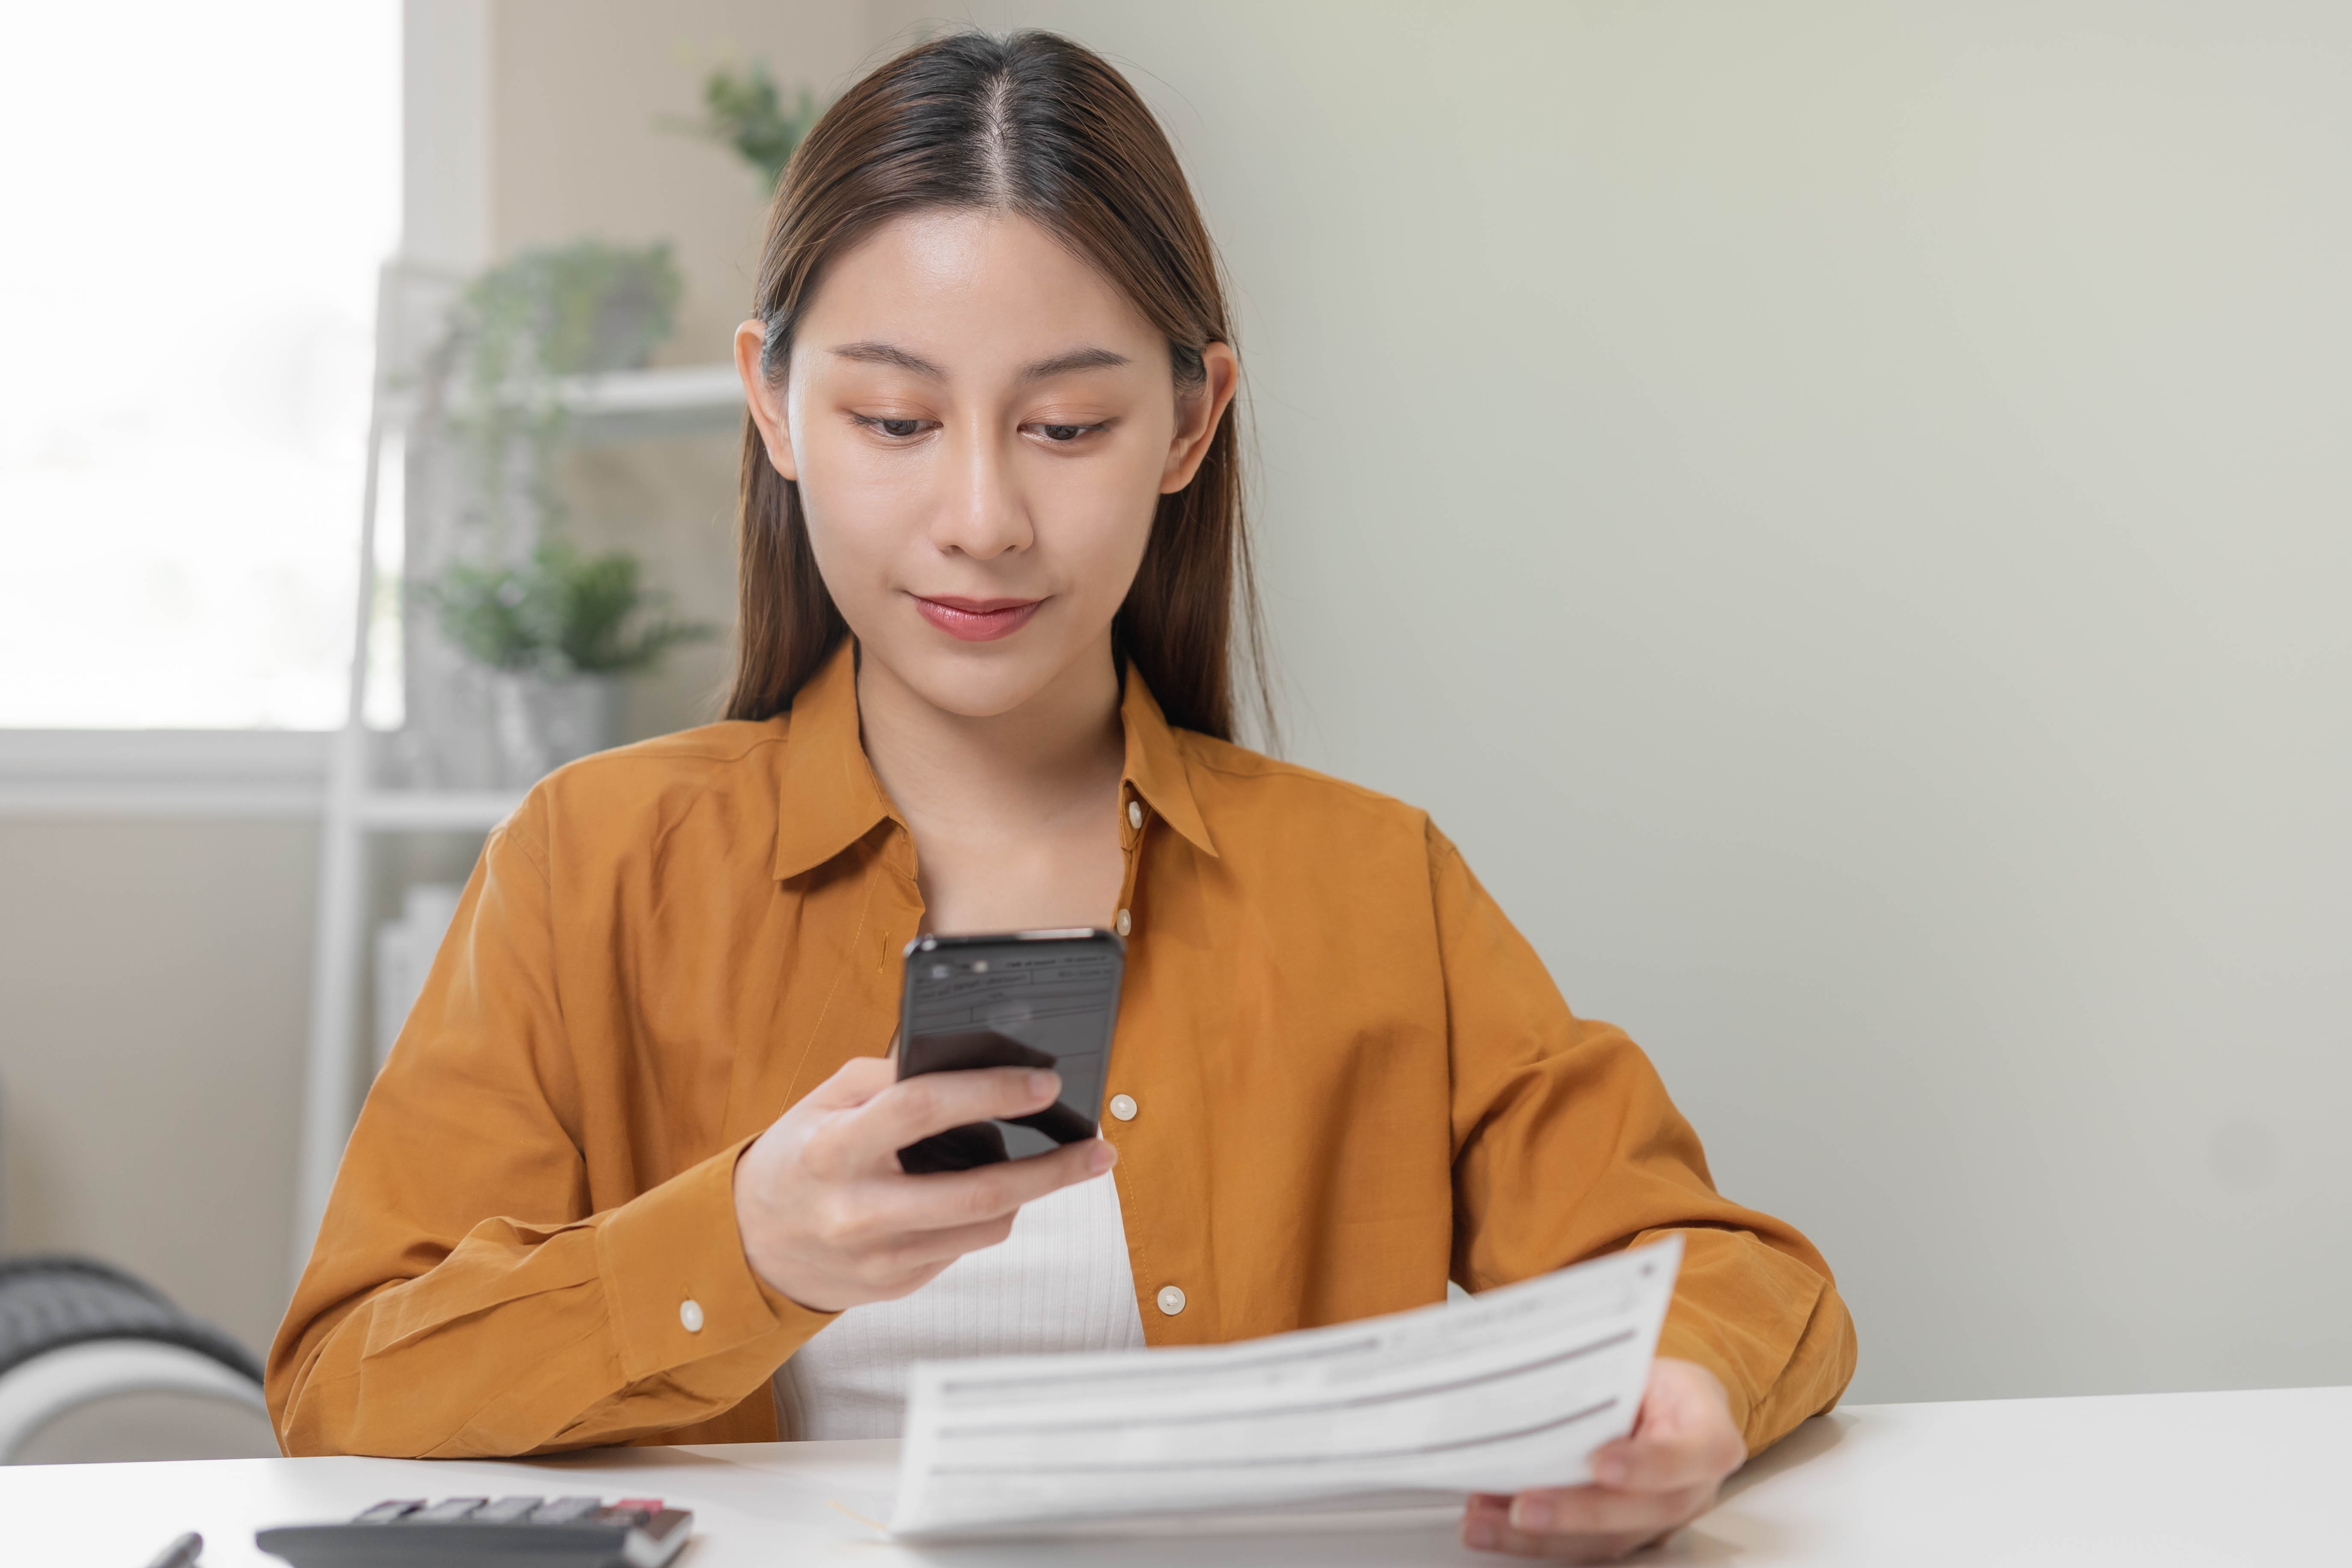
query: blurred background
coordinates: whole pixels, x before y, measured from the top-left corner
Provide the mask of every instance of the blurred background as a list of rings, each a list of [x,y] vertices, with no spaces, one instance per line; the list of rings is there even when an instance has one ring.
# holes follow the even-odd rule
[[[1572,1005],[1643,1040],[1705,1137],[1725,1190],[1800,1223],[1836,1266],[1864,1342],[1855,1400],[1918,1400],[2345,1383],[2352,1365],[2352,13],[2313,0],[1987,0],[1967,6],[1803,0],[920,5],[782,0],[250,0],[204,7],[121,1],[11,9],[0,79],[0,1256],[83,1255],[127,1269],[239,1347],[267,1347],[377,1052],[397,1027],[488,826],[562,756],[707,720],[725,666],[740,400],[724,359],[748,300],[771,172],[813,110],[892,49],[951,25],[1053,26],[1109,54],[1164,119],[1220,241],[1237,300],[1286,754],[1428,806],[1546,957]],[[269,1450],[252,1409],[153,1378],[115,1405],[27,1426],[19,1458]]]

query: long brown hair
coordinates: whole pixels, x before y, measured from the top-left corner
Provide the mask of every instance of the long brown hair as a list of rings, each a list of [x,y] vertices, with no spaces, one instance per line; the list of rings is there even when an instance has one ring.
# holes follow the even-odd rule
[[[1121,76],[1097,54],[1052,33],[1024,31],[1003,37],[967,32],[913,47],[863,78],[818,121],[790,162],[771,209],[757,283],[756,312],[766,327],[760,368],[772,384],[785,378],[795,330],[828,264],[884,222],[913,211],[946,207],[1006,210],[1039,223],[1118,286],[1169,342],[1173,381],[1186,391],[1204,384],[1203,346],[1234,341],[1213,247],[1172,149],[1150,110]],[[1254,698],[1271,726],[1247,531],[1236,415],[1228,407],[1192,483],[1160,499],[1139,573],[1113,622],[1114,643],[1146,679],[1171,723],[1231,741],[1235,735],[1234,621],[1239,616]],[[739,656],[726,717],[761,721],[784,710],[848,630],[818,573],[796,484],[777,474],[747,416],[741,466]]]

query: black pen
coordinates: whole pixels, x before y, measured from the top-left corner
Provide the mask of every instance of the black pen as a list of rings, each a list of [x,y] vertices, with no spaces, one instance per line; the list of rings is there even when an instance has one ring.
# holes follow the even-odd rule
[[[190,1531],[175,1540],[150,1564],[148,1568],[194,1568],[202,1553],[203,1539],[199,1533]]]

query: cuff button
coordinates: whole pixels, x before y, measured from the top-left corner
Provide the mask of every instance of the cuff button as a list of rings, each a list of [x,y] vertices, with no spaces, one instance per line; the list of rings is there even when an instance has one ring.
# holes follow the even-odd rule
[[[679,1309],[679,1319],[684,1328],[690,1333],[698,1333],[702,1330],[705,1321],[704,1311],[697,1301],[690,1299],[684,1300]]]

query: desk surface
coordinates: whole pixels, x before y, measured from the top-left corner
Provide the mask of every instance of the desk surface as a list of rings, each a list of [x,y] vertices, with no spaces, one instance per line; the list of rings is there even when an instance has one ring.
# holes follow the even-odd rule
[[[1806,1564],[1810,1568],[1984,1564],[2184,1568],[2192,1564],[2310,1564],[2352,1561],[2352,1537],[2337,1493],[2352,1466],[2352,1388],[1853,1407],[1813,1422],[1736,1477],[1724,1503],[1645,1563]],[[278,1563],[253,1549],[253,1530],[266,1524],[345,1517],[385,1497],[579,1493],[662,1496],[696,1510],[698,1538],[680,1568],[812,1568],[820,1564],[992,1568],[1017,1563],[1384,1564],[1506,1562],[1463,1550],[1448,1524],[1428,1522],[1343,1535],[1018,1543],[911,1549],[888,1545],[856,1516],[887,1509],[897,1445],[881,1442],[604,1450],[528,1463],[320,1458],[0,1468],[10,1563],[139,1568],[181,1531],[203,1531],[205,1568]]]

